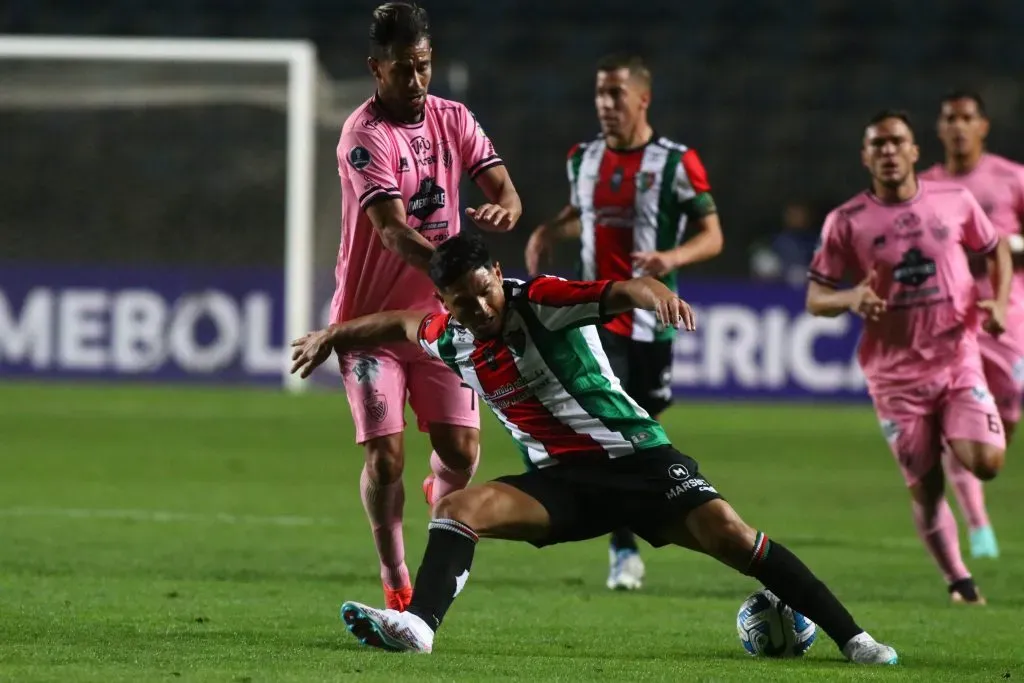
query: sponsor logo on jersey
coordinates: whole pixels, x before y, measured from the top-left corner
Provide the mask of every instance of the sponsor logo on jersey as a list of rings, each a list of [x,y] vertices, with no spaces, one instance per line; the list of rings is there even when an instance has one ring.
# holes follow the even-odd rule
[[[695,477],[685,480],[669,489],[665,495],[667,499],[671,500],[691,490],[696,489],[703,492],[717,493],[716,489],[712,486],[705,479]]]
[[[893,279],[902,284],[918,288],[928,280],[936,275],[937,269],[935,261],[925,256],[921,250],[915,247],[907,250],[900,261],[893,270]]]
[[[669,477],[675,480],[680,481],[688,479],[690,475],[687,468],[679,463],[669,465],[668,472]]]
[[[438,185],[433,177],[421,179],[418,191],[410,197],[407,213],[423,221],[438,209],[446,207],[446,192],[444,188]]]
[[[971,392],[973,397],[977,402],[988,405],[994,404],[994,399],[986,386],[981,385],[972,386]]]
[[[416,157],[416,163],[420,166],[432,166],[437,164],[437,155],[431,151],[436,147],[432,141],[423,136],[416,136],[409,143]]]

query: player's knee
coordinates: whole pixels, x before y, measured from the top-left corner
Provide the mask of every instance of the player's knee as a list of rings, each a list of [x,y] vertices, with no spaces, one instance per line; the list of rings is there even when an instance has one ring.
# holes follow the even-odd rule
[[[1005,458],[1005,450],[987,446],[976,454],[972,470],[976,477],[983,481],[988,481],[994,479],[1002,469]]]
[[[442,430],[431,429],[431,441],[434,449],[445,466],[453,470],[460,471],[470,469],[477,460],[479,452],[479,430],[467,427],[449,427]]]
[[[383,437],[378,439],[372,439],[365,444],[366,460],[366,468],[370,479],[379,484],[388,484],[400,480],[404,467],[404,454],[401,441],[390,437]]]

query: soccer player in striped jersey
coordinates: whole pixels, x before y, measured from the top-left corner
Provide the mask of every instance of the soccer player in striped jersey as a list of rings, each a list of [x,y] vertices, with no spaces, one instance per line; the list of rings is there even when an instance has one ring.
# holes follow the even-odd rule
[[[462,233],[439,245],[430,262],[430,277],[450,314],[392,310],[337,324],[294,341],[293,370],[305,377],[332,354],[399,341],[417,342],[428,355],[441,360],[485,401],[515,440],[528,470],[448,494],[435,504],[424,557],[417,575],[412,601],[405,612],[345,602],[340,612],[350,631],[365,644],[392,651],[432,652],[435,634],[451,604],[467,583],[477,540],[482,537],[530,542],[538,547],[599,537],[625,525],[656,547],[672,544],[703,552],[762,583],[788,605],[810,618],[835,641],[849,661],[866,664],[895,664],[896,651],[876,641],[860,627],[829,589],[789,549],[746,524],[701,472],[696,461],[674,449],[660,425],[623,390],[600,343],[595,324],[632,309],[649,312],[664,325],[694,329],[693,311],[671,290],[650,276],[623,281],[570,281],[542,276],[527,282],[505,279],[477,235]]]
[[[675,291],[677,269],[718,255],[723,245],[721,226],[705,170],[696,151],[656,134],[646,117],[651,97],[651,73],[639,57],[618,55],[604,58],[597,67],[595,105],[602,134],[594,140],[575,145],[569,152],[567,166],[571,202],[551,221],[535,229],[526,248],[527,270],[534,276],[558,240],[580,239],[581,278],[623,280],[645,275],[655,277]],[[670,405],[674,329],[660,325],[649,311],[627,311],[606,322],[598,332],[612,366],[630,395],[655,418]],[[641,587],[644,570],[634,535],[626,529],[617,529],[611,536],[609,588],[631,590]],[[683,244],[684,231],[694,235]]]

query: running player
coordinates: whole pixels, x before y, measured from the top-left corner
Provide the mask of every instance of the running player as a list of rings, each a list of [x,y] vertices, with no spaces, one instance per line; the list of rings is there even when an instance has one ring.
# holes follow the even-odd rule
[[[461,104],[428,95],[432,54],[427,13],[413,4],[393,1],[373,11],[368,65],[377,83],[377,93],[355,111],[344,124],[337,151],[342,193],[342,233],[336,271],[337,287],[331,307],[331,321],[341,322],[379,311],[411,308],[441,311],[425,271],[436,244],[459,232],[459,180],[463,171],[479,185],[489,202],[466,213],[482,230],[509,231],[522,213],[519,199],[500,158],[470,112]],[[430,459],[432,474],[424,485],[430,502],[467,485],[476,469],[479,441],[479,417],[473,392],[435,360],[427,358],[414,344],[401,343],[338,356],[358,440],[365,448],[365,465],[360,478],[360,492],[378,551],[386,604],[401,610],[412,598],[402,536],[405,407],[407,396],[422,431],[428,432],[433,449]]]
[[[504,279],[478,236],[463,234],[442,243],[431,261],[430,275],[450,314],[407,311],[373,315],[313,333],[293,342],[293,369],[304,377],[331,354],[401,340],[417,340],[428,354],[442,360],[487,403],[512,436],[527,463],[528,471],[453,493],[435,505],[425,554],[417,576],[413,600],[407,611],[381,610],[346,601],[341,614],[352,633],[367,645],[397,651],[432,652],[436,632],[453,601],[466,584],[479,537],[527,541],[537,547],[598,537],[624,525],[657,547],[672,544],[702,552],[763,583],[783,601],[821,626],[851,661],[866,664],[895,664],[897,652],[868,635],[824,584],[784,546],[746,524],[702,474],[695,460],[673,449],[663,429],[621,387],[600,344],[594,324],[631,309],[646,310],[664,325],[694,329],[693,312],[675,293],[650,276],[626,281],[573,282],[542,276],[527,282]]]
[[[577,144],[570,150],[567,165],[571,200],[553,220],[535,229],[526,248],[527,270],[534,276],[559,240],[580,239],[582,278],[624,280],[643,275],[654,276],[675,291],[677,269],[718,255],[724,246],[721,226],[704,167],[696,151],[656,134],[648,120],[651,91],[651,73],[639,56],[616,55],[603,59],[597,66],[595,105],[602,134],[594,140]],[[671,403],[671,372],[675,329],[658,325],[653,315],[643,310],[628,310],[599,329],[600,339],[615,372],[631,396],[650,414],[657,418]],[[608,589],[640,589],[645,571],[634,535],[625,527],[612,532]],[[682,245],[687,228],[695,234]]]
[[[1024,212],[1024,166],[985,151],[985,140],[990,126],[982,96],[970,91],[954,91],[942,100],[938,124],[939,137],[945,149],[945,161],[920,174],[922,178],[955,182],[971,191],[999,233],[1008,239],[1012,251],[1019,256],[1024,243],[1021,237],[1021,217]],[[1021,416],[1021,396],[1024,389],[1024,274],[1018,270],[1014,275],[1007,317],[1007,332],[999,336],[983,333],[979,338],[983,367],[987,383],[996,401],[1008,442],[1011,440]],[[947,453],[945,460],[946,470],[968,524],[971,553],[973,557],[998,557],[999,550],[987,511],[981,482]],[[980,268],[976,280],[981,299],[992,298],[991,284]]]
[[[986,331],[996,336],[1004,331],[1012,268],[1010,251],[969,191],[955,184],[918,180],[913,170],[919,154],[907,116],[900,112],[885,111],[874,117],[865,129],[862,158],[872,177],[871,187],[831,212],[826,219],[819,248],[811,264],[807,306],[812,315],[836,316],[850,310],[866,318],[858,355],[885,436],[910,488],[916,531],[942,571],[953,601],[980,604],[984,602],[961,556],[956,521],[945,498],[942,456],[944,439],[955,457],[978,478],[992,480],[1004,464],[1005,437],[997,408],[985,382],[978,345],[979,317]],[[994,299],[978,300],[965,249],[986,256],[993,274]],[[860,284],[850,289],[838,289],[846,273]]]

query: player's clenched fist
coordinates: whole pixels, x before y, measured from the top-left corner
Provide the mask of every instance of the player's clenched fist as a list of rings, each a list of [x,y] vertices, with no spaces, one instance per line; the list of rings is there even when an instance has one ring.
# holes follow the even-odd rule
[[[978,307],[988,314],[982,325],[984,330],[995,337],[998,337],[1006,331],[1006,319],[1007,313],[1006,306],[995,300],[983,300],[978,302]]]
[[[886,302],[877,295],[873,289],[877,280],[876,272],[872,271],[860,284],[851,291],[853,299],[850,306],[850,310],[859,316],[876,322],[886,310]]]

